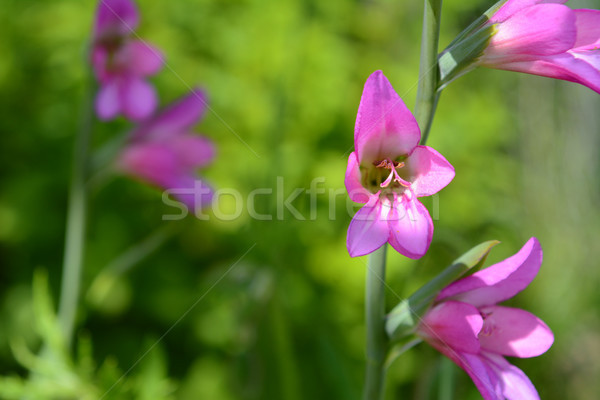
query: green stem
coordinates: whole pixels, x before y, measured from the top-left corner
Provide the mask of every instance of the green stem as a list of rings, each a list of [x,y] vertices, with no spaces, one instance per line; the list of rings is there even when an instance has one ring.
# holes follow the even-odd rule
[[[434,97],[433,104],[429,113],[429,115],[423,130],[422,131],[422,137],[420,143],[420,145],[426,145],[429,135],[431,127],[434,117],[437,106],[441,93],[441,91],[438,91],[435,95]]]
[[[454,386],[454,374],[455,370],[454,365],[451,360],[445,357],[441,357],[440,365],[439,380],[438,396],[438,400],[453,400]]]
[[[442,0],[424,0],[424,11],[420,63],[419,79],[416,103],[415,108],[415,116],[422,132],[422,146],[426,143],[439,97],[437,90],[439,77],[439,72],[437,62]]]
[[[381,248],[369,255],[366,282],[366,354],[367,358],[366,373],[366,381],[363,396],[363,400],[379,400],[383,399],[385,380],[385,362],[388,346],[388,342],[385,330],[385,279],[386,257],[387,244],[384,244]]]
[[[91,84],[86,81],[85,94],[80,128],[76,138],[68,202],[63,268],[58,316],[66,348],[71,344],[78,301],[82,267],[84,254],[84,240],[86,225],[87,193],[86,182],[88,173],[89,145],[91,133],[93,94],[91,88]]]

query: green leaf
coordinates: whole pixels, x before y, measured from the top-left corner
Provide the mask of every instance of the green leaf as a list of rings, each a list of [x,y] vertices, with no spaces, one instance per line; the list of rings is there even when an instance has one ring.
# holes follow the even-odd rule
[[[387,318],[386,326],[386,330],[391,340],[396,341],[412,333],[424,314],[430,307],[438,293],[448,285],[458,279],[467,272],[471,270],[476,270],[482,266],[491,248],[501,242],[493,240],[479,244],[457,259],[448,267],[438,275],[419,289],[407,299],[400,302],[390,313]]]
[[[491,38],[496,32],[495,25],[488,25],[487,23],[496,12],[505,4],[507,0],[501,0],[496,3],[458,35],[453,40],[439,56],[438,61],[440,75],[440,79],[438,83],[438,90],[442,89],[455,79],[470,71],[476,67],[475,63],[487,47]]]
[[[424,341],[420,338],[414,338],[411,340],[405,342],[407,343],[397,343],[393,345],[389,351],[384,364],[386,369],[390,367],[392,363],[407,351]]]
[[[143,360],[135,377],[132,378],[133,389],[135,393],[135,398],[139,400],[165,400],[174,399],[172,394],[175,390],[175,385],[167,376],[167,366],[166,355],[161,346],[156,345],[157,341],[153,339],[147,342],[145,347],[153,349]]]
[[[484,26],[499,9],[505,4],[507,0],[501,0],[496,3],[483,14],[472,23],[464,30],[449,44],[447,48],[451,48],[457,43],[473,33],[474,31],[479,29]]]
[[[32,289],[35,326],[38,334],[44,342],[54,352],[58,354],[66,354],[66,349],[57,318],[54,311],[54,307],[48,287],[48,277],[46,271],[41,269],[34,272],[33,281],[33,291]]]
[[[494,25],[490,25],[482,28],[467,36],[442,52],[438,58],[438,62],[440,73],[440,78],[438,90],[442,89],[453,80],[475,68],[475,63],[487,47],[492,36],[496,33],[496,29]]]

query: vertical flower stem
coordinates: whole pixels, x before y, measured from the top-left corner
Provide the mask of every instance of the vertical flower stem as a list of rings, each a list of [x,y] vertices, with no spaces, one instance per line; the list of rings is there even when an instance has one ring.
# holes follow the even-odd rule
[[[441,357],[440,363],[439,378],[438,396],[438,400],[454,400],[454,374],[455,370],[454,365],[451,360],[445,357]]]
[[[424,145],[427,141],[433,118],[439,97],[437,90],[439,75],[437,63],[439,34],[441,15],[442,0],[424,0],[424,12],[420,62],[419,80],[415,110],[415,116],[422,132],[422,137],[421,144]]]
[[[385,280],[386,258],[387,243],[376,251],[369,255],[367,270],[366,285],[366,355],[367,359],[366,372],[366,381],[363,396],[363,400],[383,400],[385,381],[385,362],[388,346],[388,342],[385,330]]]
[[[91,135],[93,94],[92,90],[91,77],[87,76],[85,82],[84,97],[80,127],[75,142],[71,179],[69,192],[63,267],[58,315],[58,319],[62,330],[65,345],[67,349],[71,344],[79,295],[79,291],[84,252],[84,241],[86,226],[87,192],[86,181],[88,172],[89,144]]]

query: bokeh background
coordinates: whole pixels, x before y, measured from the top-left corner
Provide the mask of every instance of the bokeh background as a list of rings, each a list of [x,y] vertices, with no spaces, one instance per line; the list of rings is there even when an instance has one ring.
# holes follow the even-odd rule
[[[89,213],[88,242],[77,333],[78,355],[68,368],[82,398],[103,398],[184,399],[359,399],[363,378],[364,347],[363,292],[366,258],[350,259],[344,245],[349,218],[342,184],[347,158],[352,148],[354,120],[364,80],[375,70],[381,68],[411,109],[416,95],[422,1],[267,0],[158,2],[138,0],[142,20],[138,34],[165,51],[168,67],[153,79],[164,105],[198,85],[207,90],[212,110],[196,129],[218,144],[218,159],[202,173],[217,188],[235,188],[245,197],[255,188],[277,188],[277,177],[282,177],[285,198],[297,188],[309,188],[312,179],[323,176],[326,193],[318,196],[312,219],[310,196],[301,195],[292,203],[307,220],[299,220],[287,211],[278,220],[275,196],[257,196],[257,211],[274,216],[272,221],[255,221],[245,211],[236,219],[162,221],[162,216],[174,211],[162,203],[160,191],[122,176],[104,176],[95,183]],[[389,309],[469,248],[488,239],[502,240],[489,257],[490,263],[515,253],[530,236],[538,236],[544,249],[544,264],[535,282],[509,304],[530,310],[547,322],[557,336],[552,350],[538,358],[513,361],[529,375],[543,399],[596,399],[600,389],[600,271],[599,267],[600,202],[600,96],[583,86],[509,72],[479,69],[452,83],[443,93],[428,144],[440,151],[456,167],[456,179],[434,199],[424,201],[436,210],[435,233],[429,254],[415,262],[388,251]],[[5,377],[3,395],[18,390],[18,377],[27,377],[22,348],[38,353],[41,343],[38,319],[42,318],[31,301],[34,271],[46,272],[53,304],[58,302],[71,157],[89,69],[84,53],[95,8],[95,1],[57,0],[53,1],[3,0],[0,10],[0,372]],[[387,399],[481,398],[464,372],[454,370],[454,391],[438,398],[439,355],[423,344],[406,353],[389,371]],[[491,5],[491,1],[445,1],[440,46],[446,46],[457,33]],[[94,149],[100,149],[132,128],[121,119],[108,123],[94,122]],[[235,214],[235,203],[230,195],[219,202],[221,212]],[[600,8],[600,1],[573,1],[570,7]]]

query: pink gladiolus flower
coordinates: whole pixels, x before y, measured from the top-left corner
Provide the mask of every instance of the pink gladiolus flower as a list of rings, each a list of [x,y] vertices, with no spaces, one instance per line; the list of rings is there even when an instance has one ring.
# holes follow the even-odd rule
[[[364,255],[372,252],[387,242],[404,256],[418,259],[426,253],[432,238],[433,224],[428,211],[416,198],[435,194],[449,183],[454,177],[454,169],[439,153],[430,147],[418,145],[421,138],[420,129],[415,119],[381,71],[376,71],[368,78],[363,91],[355,125],[355,151],[349,156],[345,180],[345,184],[351,199],[359,203],[367,203],[355,215],[348,228],[347,247],[351,257]]]
[[[436,298],[434,306],[425,315],[417,331],[421,337],[467,372],[485,400],[520,400],[539,399],[536,389],[526,375],[519,369],[508,362],[503,356],[523,357],[534,357],[544,353],[552,346],[554,339],[553,334],[546,324],[534,315],[524,310],[496,305],[512,297],[527,287],[537,274],[542,261],[542,249],[536,238],[531,238],[518,253],[496,264],[457,281],[444,288]]]
[[[215,155],[215,148],[210,140],[192,133],[190,128],[199,121],[206,108],[206,100],[203,92],[197,89],[161,111],[134,130],[131,136],[131,140],[118,158],[117,165],[120,170],[128,174],[167,190],[194,211],[211,204],[213,191],[207,184],[197,178],[195,170],[211,163]]]
[[[101,0],[98,7],[94,29],[91,61],[96,76],[100,84],[100,88],[96,98],[96,113],[100,119],[109,120],[114,118],[121,113],[131,120],[138,121],[147,117],[153,113],[158,103],[156,94],[153,86],[146,82],[143,78],[153,75],[161,69],[164,62],[163,57],[157,49],[140,40],[135,40],[131,38],[138,23],[139,17],[135,4],[130,0]]]
[[[488,24],[494,24],[496,31],[482,57],[479,61],[480,65],[493,68],[521,72],[579,83],[600,93],[600,11],[587,9],[571,9],[564,5],[567,0],[509,0],[489,19]]]

